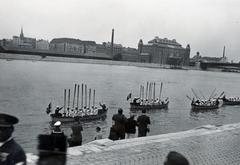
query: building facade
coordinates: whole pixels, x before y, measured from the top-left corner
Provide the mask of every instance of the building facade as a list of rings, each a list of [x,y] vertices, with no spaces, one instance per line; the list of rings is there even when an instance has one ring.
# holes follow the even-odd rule
[[[162,64],[179,65],[188,65],[189,63],[190,50],[190,46],[188,44],[184,49],[175,39],[171,40],[170,40],[166,38],[162,39],[158,37],[156,37],[152,40],[148,41],[148,44],[143,44],[143,42],[141,39],[138,44],[138,49],[140,53],[140,56],[143,55],[144,61],[145,62],[156,63]],[[140,57],[140,62],[143,62],[141,59]],[[150,57],[146,57],[147,54]]]
[[[47,50],[49,50],[49,42],[47,40],[39,39],[41,40],[37,40],[36,43],[36,49]]]
[[[96,45],[95,41],[82,41],[78,39],[66,38],[54,38],[50,43],[50,50],[58,52],[66,52],[76,54],[94,53],[95,53],[97,48],[97,43]]]

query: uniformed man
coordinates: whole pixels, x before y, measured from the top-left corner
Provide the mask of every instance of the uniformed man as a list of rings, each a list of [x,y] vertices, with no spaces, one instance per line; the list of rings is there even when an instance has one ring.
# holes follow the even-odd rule
[[[149,117],[145,115],[146,111],[144,108],[142,111],[143,114],[137,118],[138,132],[138,137],[143,137],[147,135],[147,131],[148,132],[150,131],[148,127],[149,124],[151,124],[150,119]]]
[[[13,125],[18,123],[19,120],[15,117],[7,114],[0,113],[0,164],[3,165],[26,165],[26,156],[24,151],[19,144],[16,143],[12,136],[14,129]]]

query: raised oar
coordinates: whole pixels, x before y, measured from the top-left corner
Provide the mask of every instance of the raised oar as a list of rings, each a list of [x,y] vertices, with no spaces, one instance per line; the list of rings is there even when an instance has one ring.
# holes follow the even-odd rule
[[[88,106],[90,110],[91,106],[91,104],[90,106],[91,100],[91,87],[89,90],[89,101]]]
[[[224,90],[219,96],[218,98],[219,98],[224,94]]]
[[[186,96],[191,102],[192,100],[187,94]]]
[[[163,83],[161,82],[160,91],[159,98],[159,102],[161,100],[161,96]]]
[[[85,83],[85,107],[87,107],[87,85]]]
[[[66,114],[66,89],[64,89],[64,114]]]
[[[84,84],[82,84],[81,89],[81,109],[83,109],[83,100],[84,88]]]
[[[193,89],[192,87],[191,89],[195,97],[199,100],[201,99],[197,96],[197,95]]]
[[[153,101],[155,101],[155,81],[153,84]]]
[[[78,110],[79,106],[79,87],[80,87],[78,83],[77,88],[77,105],[76,109]]]
[[[201,90],[199,90],[199,92],[204,99],[206,100],[205,96],[202,94]]]
[[[70,103],[70,88],[68,91],[68,103],[67,112],[69,116]]]
[[[74,109],[75,103],[76,91],[77,84],[75,84],[74,87],[74,91],[73,102],[72,109]]]
[[[93,91],[93,107],[95,107],[95,88]]]
[[[148,85],[149,87],[149,82],[147,82],[146,91],[146,101],[148,98],[148,87],[149,89]]]
[[[216,90],[216,87],[212,92],[209,98],[209,101],[211,99]]]

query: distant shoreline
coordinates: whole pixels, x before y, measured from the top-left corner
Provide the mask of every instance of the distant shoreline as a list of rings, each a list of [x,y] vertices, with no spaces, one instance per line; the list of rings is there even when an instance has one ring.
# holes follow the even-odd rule
[[[78,63],[96,64],[111,65],[130,66],[143,67],[150,68],[169,69],[187,70],[192,69],[190,70],[195,70],[197,69],[188,67],[184,66],[185,67],[179,68],[171,68],[170,65],[163,65],[151,63],[141,63],[135,62],[121,61],[105,60],[91,59],[75,58],[59,57],[55,57],[51,56],[43,57],[39,55],[32,55],[20,54],[4,53],[0,53],[0,59],[6,59],[7,61],[18,60],[38,61],[59,62]]]

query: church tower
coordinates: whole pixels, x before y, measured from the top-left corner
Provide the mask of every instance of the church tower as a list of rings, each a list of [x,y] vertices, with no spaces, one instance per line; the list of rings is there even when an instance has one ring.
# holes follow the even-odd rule
[[[23,39],[24,37],[23,30],[22,26],[21,28],[20,39]]]

